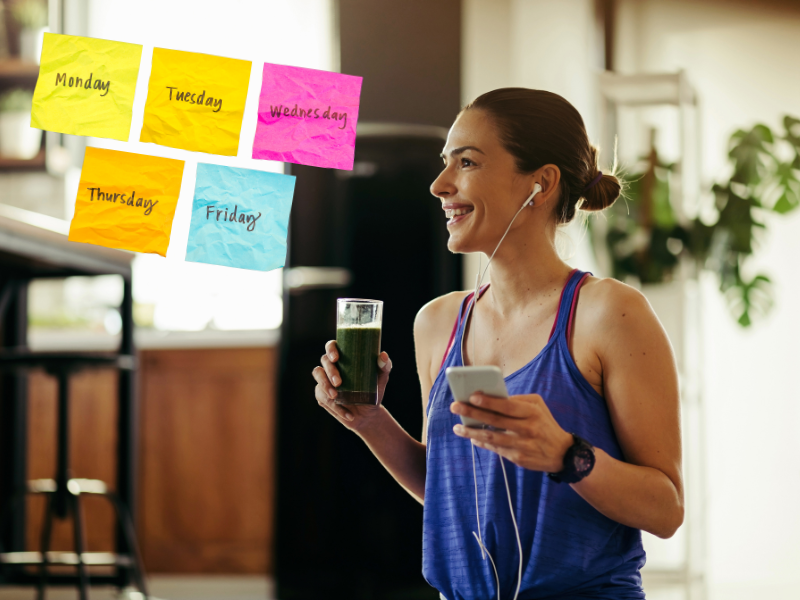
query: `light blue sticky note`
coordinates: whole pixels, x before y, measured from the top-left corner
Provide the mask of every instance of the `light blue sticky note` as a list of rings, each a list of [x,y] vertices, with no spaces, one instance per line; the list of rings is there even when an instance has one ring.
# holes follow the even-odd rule
[[[295,176],[210,164],[198,163],[191,221],[185,260],[260,271],[266,271],[283,267],[285,262],[288,224],[295,182]]]

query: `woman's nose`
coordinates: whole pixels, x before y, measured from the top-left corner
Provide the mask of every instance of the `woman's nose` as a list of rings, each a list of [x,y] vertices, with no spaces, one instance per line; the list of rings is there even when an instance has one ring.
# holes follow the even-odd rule
[[[452,182],[449,171],[446,167],[430,186],[431,194],[439,198],[449,197],[455,194],[456,190],[455,186]]]

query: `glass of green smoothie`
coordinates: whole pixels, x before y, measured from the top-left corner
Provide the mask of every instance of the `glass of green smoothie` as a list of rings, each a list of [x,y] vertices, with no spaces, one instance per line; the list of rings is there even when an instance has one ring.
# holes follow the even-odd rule
[[[383,302],[378,300],[351,298],[339,298],[337,302],[337,326],[336,341],[340,357],[336,363],[342,382],[337,391],[336,403],[346,405],[363,404],[378,405],[378,368],[377,361],[380,352]]]

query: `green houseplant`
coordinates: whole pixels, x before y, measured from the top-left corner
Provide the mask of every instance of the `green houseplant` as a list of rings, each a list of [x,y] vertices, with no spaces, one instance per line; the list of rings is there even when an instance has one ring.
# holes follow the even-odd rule
[[[736,131],[729,140],[728,152],[731,174],[729,180],[713,184],[714,216],[710,221],[699,218],[680,224],[670,202],[669,176],[673,166],[660,161],[652,142],[649,155],[643,159],[636,172],[628,175],[629,183],[625,201],[616,203],[609,212],[604,242],[609,251],[614,277],[620,279],[634,277],[644,284],[669,281],[682,256],[687,256],[700,268],[715,272],[731,313],[742,327],[750,326],[756,314],[765,315],[774,303],[770,277],[761,272],[751,277],[745,276],[743,266],[753,253],[757,240],[767,230],[763,218],[765,213],[787,214],[800,206],[800,119],[786,115],[782,120],[783,130],[776,132],[761,123],[751,129]]]

